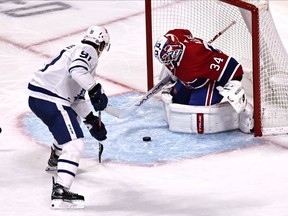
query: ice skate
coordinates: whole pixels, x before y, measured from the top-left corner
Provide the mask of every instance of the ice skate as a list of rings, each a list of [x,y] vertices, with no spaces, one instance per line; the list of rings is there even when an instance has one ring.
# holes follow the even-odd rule
[[[51,152],[50,157],[48,161],[48,165],[46,169],[45,170],[45,171],[50,172],[52,172],[57,171],[57,167],[58,161],[59,156],[57,156],[54,149],[52,148],[51,147]]]
[[[53,187],[51,197],[51,203],[50,207],[53,209],[77,209],[84,208],[85,206],[84,196],[73,193],[66,189],[61,185],[57,183],[55,183],[54,177],[52,177],[53,181]]]

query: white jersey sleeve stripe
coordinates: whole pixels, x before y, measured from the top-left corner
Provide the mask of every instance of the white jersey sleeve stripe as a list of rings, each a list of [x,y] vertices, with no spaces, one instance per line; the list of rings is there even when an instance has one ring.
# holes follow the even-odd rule
[[[88,66],[90,65],[83,59],[78,58],[74,60],[73,59],[72,64],[77,61],[82,61],[83,62]]]
[[[80,65],[77,65],[69,68],[69,72],[70,74],[72,70],[76,68],[84,68],[87,72],[88,70],[88,68],[84,66]]]

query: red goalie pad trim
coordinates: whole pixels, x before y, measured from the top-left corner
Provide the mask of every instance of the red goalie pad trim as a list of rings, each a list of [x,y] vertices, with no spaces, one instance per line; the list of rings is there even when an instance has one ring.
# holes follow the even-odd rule
[[[204,117],[203,113],[197,113],[197,133],[199,134],[203,134],[204,132]]]

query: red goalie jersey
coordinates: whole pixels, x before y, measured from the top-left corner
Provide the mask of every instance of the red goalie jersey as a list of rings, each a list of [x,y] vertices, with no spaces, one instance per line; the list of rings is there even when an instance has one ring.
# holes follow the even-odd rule
[[[204,86],[210,81],[215,81],[221,85],[225,85],[229,81],[233,79],[241,79],[243,73],[242,66],[233,58],[214,48],[202,40],[203,39],[193,37],[190,31],[185,29],[175,29],[167,32],[164,36],[168,40],[166,43],[167,47],[161,47],[163,53],[154,53],[162,60],[168,59],[169,64],[165,64],[171,71],[186,87],[193,88],[198,88]]]

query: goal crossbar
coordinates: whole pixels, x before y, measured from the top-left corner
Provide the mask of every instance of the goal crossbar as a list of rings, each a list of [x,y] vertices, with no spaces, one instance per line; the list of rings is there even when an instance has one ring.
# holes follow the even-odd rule
[[[146,20],[147,64],[147,86],[149,90],[154,86],[156,74],[158,70],[156,61],[153,62],[153,41],[155,44],[155,38],[173,28],[188,28],[199,37],[203,37],[207,40],[212,35],[208,31],[214,27],[226,25],[228,17],[225,10],[237,11],[238,16],[242,18],[242,26],[239,27],[239,32],[227,34],[216,46],[219,49],[232,56],[236,55],[237,61],[244,57],[251,60],[251,77],[248,76],[252,83],[251,91],[252,101],[254,108],[254,135],[257,136],[288,133],[288,97],[286,92],[288,92],[288,85],[284,83],[288,77],[287,54],[278,34],[269,10],[269,1],[243,0],[212,0],[206,1],[196,0],[190,1],[168,0],[145,0]],[[242,39],[250,37],[244,41],[245,45],[249,44],[250,48],[241,50]],[[238,47],[243,53],[239,54],[237,49],[232,49],[233,46]],[[215,19],[213,15],[224,12]],[[217,10],[222,7],[226,8],[220,12]],[[229,14],[230,18],[234,16],[233,12]],[[205,10],[209,11],[205,17]],[[245,53],[248,50],[250,54]]]

